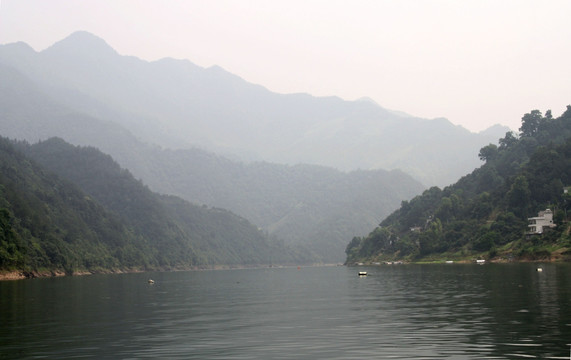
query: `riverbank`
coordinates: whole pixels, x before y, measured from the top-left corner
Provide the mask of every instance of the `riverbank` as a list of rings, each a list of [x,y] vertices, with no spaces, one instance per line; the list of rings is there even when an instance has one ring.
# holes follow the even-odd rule
[[[71,274],[67,274],[61,270],[49,270],[31,271],[16,270],[12,271],[0,271],[0,281],[15,280],[20,280],[38,278],[54,277],[73,276],[79,276],[108,273],[110,274],[117,273],[126,273],[143,272],[140,270],[127,270],[129,271],[121,270],[109,270],[87,271],[78,271]]]
[[[52,270],[46,269],[35,271],[14,270],[12,271],[0,271],[0,281],[23,280],[28,279],[54,277],[73,276],[82,276],[100,274],[117,274],[132,273],[155,272],[193,271],[220,270],[271,268],[300,267],[317,266],[336,266],[341,264],[310,264],[300,265],[294,264],[280,265],[258,264],[256,265],[223,265],[201,266],[182,267],[170,268],[160,268],[144,269],[140,268],[118,269],[105,269],[85,270],[75,271],[69,274],[61,270]]]
[[[380,254],[373,258],[360,259],[346,264],[351,266],[360,265],[370,265],[393,264],[398,263],[413,264],[446,263],[446,262],[463,263],[473,263],[479,260],[484,260],[488,263],[514,263],[537,262],[549,263],[564,262],[571,262],[571,247],[559,247],[554,249],[547,247],[523,251],[519,250],[513,252],[513,244],[509,244],[505,248],[487,252],[475,253],[467,253],[463,251],[440,253],[442,254],[431,254],[421,257],[415,256],[399,257],[394,254]]]

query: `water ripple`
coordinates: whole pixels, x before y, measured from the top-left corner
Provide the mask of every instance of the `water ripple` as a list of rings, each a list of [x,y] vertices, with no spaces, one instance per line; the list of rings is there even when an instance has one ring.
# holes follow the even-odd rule
[[[30,282],[2,287],[2,309],[0,320],[4,325],[0,331],[0,359],[23,358],[213,359],[455,359],[568,358],[571,335],[569,303],[571,292],[567,275],[569,267],[545,267],[544,275],[552,273],[554,277],[538,276],[531,266],[382,266],[365,269],[373,276],[357,278],[355,269],[342,267],[167,273],[153,274],[155,286],[147,286],[145,273]]]

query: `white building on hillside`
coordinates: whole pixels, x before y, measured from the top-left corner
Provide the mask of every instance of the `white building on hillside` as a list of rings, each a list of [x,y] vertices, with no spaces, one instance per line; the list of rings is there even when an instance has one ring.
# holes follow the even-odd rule
[[[553,212],[549,209],[539,212],[537,217],[528,218],[529,225],[528,226],[529,230],[528,234],[541,234],[544,232],[544,228],[553,228],[556,226],[553,222]]]

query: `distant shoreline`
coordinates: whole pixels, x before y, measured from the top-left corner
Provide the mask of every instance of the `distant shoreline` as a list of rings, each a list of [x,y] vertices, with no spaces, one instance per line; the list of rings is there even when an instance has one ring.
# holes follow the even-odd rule
[[[174,268],[154,269],[99,269],[90,271],[88,270],[77,271],[72,274],[67,274],[62,270],[27,271],[22,270],[4,271],[0,270],[0,281],[4,281],[23,280],[39,278],[48,278],[70,276],[83,276],[101,274],[119,274],[134,273],[157,272],[195,271],[220,270],[258,269],[267,268],[281,268],[302,267],[325,266],[337,266],[342,264],[324,264],[286,265],[278,265],[260,264],[258,265],[225,265],[201,266]]]
[[[242,265],[232,265],[200,266],[180,268],[150,269],[101,269],[89,271],[85,270],[75,272],[70,275],[66,274],[63,270],[27,271],[20,270],[8,271],[0,271],[0,281],[4,281],[27,280],[39,278],[51,278],[69,276],[84,276],[102,274],[118,274],[139,273],[162,272],[197,271],[230,270],[259,269],[307,267],[312,267],[345,266],[349,267],[370,266],[389,266],[385,262],[375,263],[366,262],[361,264],[316,264],[294,265]],[[539,263],[570,263],[569,259],[565,258],[553,258],[549,259],[519,259],[515,260],[499,259],[487,259],[485,263],[494,264]],[[440,259],[426,260],[416,261],[407,261],[397,264],[390,262],[390,266],[422,264],[446,264],[445,260]],[[475,264],[475,260],[467,260],[454,260],[453,264]]]

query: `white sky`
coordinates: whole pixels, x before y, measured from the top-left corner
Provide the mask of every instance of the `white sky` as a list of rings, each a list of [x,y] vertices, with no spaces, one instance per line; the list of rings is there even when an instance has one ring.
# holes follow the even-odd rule
[[[0,0],[0,44],[23,41],[40,51],[78,30],[85,30],[102,38],[121,54],[152,60],[168,57],[187,59],[200,66],[218,65],[246,80],[280,93],[304,92],[317,96],[337,95],[350,101],[367,95],[383,107],[426,118],[444,117],[473,131],[479,131],[499,122],[518,130],[522,115],[533,109],[552,109],[554,116],[559,116],[571,102],[571,0],[231,0],[107,0]]]

